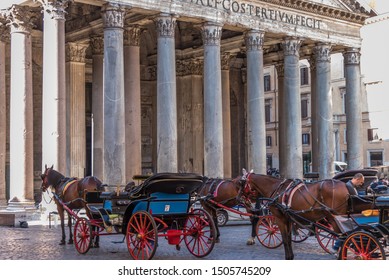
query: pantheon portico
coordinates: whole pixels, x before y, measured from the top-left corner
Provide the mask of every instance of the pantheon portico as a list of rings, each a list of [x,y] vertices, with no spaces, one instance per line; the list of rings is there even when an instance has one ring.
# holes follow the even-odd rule
[[[128,0],[114,1],[92,0],[15,0],[12,6],[0,5],[0,204],[10,207],[32,207],[40,185],[39,175],[47,164],[65,175],[78,177],[93,174],[109,185],[124,185],[136,174],[155,172],[195,172],[211,177],[229,178],[239,175],[242,168],[252,169],[257,173],[266,173],[266,137],[264,67],[273,66],[277,69],[278,112],[276,125],[279,169],[284,178],[303,178],[301,131],[300,60],[308,59],[311,71],[312,168],[319,173],[322,179],[332,177],[334,154],[331,90],[331,53],[343,53],[346,83],[347,149],[350,169],[363,167],[361,131],[362,127],[360,53],[360,29],[366,19],[376,14],[355,0],[334,1],[274,0],[241,1],[237,0]]]

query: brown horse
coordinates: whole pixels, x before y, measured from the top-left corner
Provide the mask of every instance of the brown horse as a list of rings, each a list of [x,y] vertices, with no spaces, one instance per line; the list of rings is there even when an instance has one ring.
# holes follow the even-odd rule
[[[346,183],[331,179],[308,184],[304,184],[299,180],[276,178],[271,176],[248,173],[245,170],[239,182],[245,182],[245,189],[255,190],[263,197],[269,198],[269,207],[270,211],[275,218],[282,236],[285,253],[285,259],[294,259],[291,240],[291,227],[293,220],[303,224],[308,224],[308,222],[316,222],[325,218],[330,222],[336,232],[340,233],[340,230],[335,221],[334,215],[344,215],[351,212],[358,213],[364,210],[373,208],[373,201],[355,200],[351,208],[350,205],[350,195]]]
[[[256,229],[255,227],[259,219],[256,213],[255,209],[253,209],[252,204],[256,202],[258,197],[258,192],[254,191],[244,190],[241,182],[238,181],[242,178],[239,177],[231,180],[213,179],[208,179],[198,192],[199,196],[208,196],[209,199],[201,200],[202,207],[213,217],[216,228],[216,242],[219,242],[220,234],[217,221],[217,212],[218,206],[211,201],[213,201],[226,207],[231,208],[238,205],[243,205],[246,209],[247,213],[251,214],[250,219],[252,226],[252,230],[251,237],[247,241],[247,245],[254,245],[256,234]]]
[[[71,178],[67,178],[57,171],[53,169],[53,166],[49,168],[45,164],[45,172],[41,175],[42,183],[41,188],[43,192],[47,191],[50,186],[55,195],[54,194],[54,199],[57,206],[57,210],[61,221],[62,237],[60,245],[66,244],[65,240],[66,238],[64,224],[64,208],[59,199],[70,209],[80,209],[85,208],[85,202],[83,199],[85,191],[94,191],[102,189],[102,182],[97,178],[93,176],[89,176],[82,179]],[[71,228],[72,222],[72,216],[68,214],[69,239],[68,244],[73,244],[73,237]],[[90,219],[90,213],[86,212],[87,215]]]

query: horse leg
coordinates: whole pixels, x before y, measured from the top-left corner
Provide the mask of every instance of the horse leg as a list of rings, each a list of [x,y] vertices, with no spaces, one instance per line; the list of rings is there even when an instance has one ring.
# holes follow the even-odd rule
[[[99,248],[99,234],[96,234],[93,242],[93,248]],[[98,227],[96,226],[92,226],[92,232],[95,232],[97,230],[98,232]]]
[[[259,220],[259,217],[257,216],[252,216],[254,217],[250,217],[251,225],[252,226],[251,229],[252,229],[251,233],[251,237],[247,240],[246,245],[253,245],[255,244],[256,232],[256,226]]]
[[[68,223],[69,233],[69,237],[68,244],[73,244],[73,240],[72,227],[72,219],[71,215],[68,214]]]
[[[65,245],[66,243],[65,241],[66,237],[65,233],[64,216],[64,210],[62,209],[58,209],[58,213],[60,217],[61,225],[62,234],[62,238],[59,244],[60,245]]]
[[[286,219],[285,218],[282,222],[278,222],[278,225],[282,236],[285,254],[285,259],[288,260],[292,260],[294,259],[294,255],[292,247],[291,229],[291,225],[290,221],[286,221]]]

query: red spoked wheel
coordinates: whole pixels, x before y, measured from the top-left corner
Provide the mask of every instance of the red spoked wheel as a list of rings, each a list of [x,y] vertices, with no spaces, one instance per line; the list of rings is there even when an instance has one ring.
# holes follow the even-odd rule
[[[292,223],[292,242],[299,243],[304,241],[308,238],[310,234],[310,230],[307,228],[299,227],[296,223]]]
[[[90,249],[92,244],[93,236],[92,228],[89,221],[85,218],[78,218],[74,227],[74,238],[76,250],[81,254],[86,254],[89,250]]]
[[[386,260],[385,252],[381,244],[378,239],[374,237],[371,233],[362,231],[358,231],[349,235],[346,239],[341,248],[340,255],[340,259],[345,260]]]
[[[151,214],[145,211],[139,211],[132,215],[128,223],[127,228],[126,235],[126,239],[128,250],[132,258],[136,260],[148,260],[152,259],[155,253],[157,246],[158,239],[158,235],[156,224],[154,219]]]
[[[259,241],[264,247],[272,249],[277,248],[282,245],[283,241],[282,242],[282,237],[278,226],[275,222],[275,220],[274,216],[270,215],[265,215],[267,216],[262,216],[258,221],[256,227],[256,232],[257,238]]]
[[[212,218],[208,212],[202,209],[196,209],[189,213],[184,228],[184,239],[186,246],[191,254],[197,257],[204,257],[208,255],[213,249],[216,241],[216,228],[214,222]]]
[[[317,227],[315,227],[315,236],[319,244],[326,253],[332,254],[331,250],[329,249],[333,248],[338,237],[329,231],[333,231],[333,227],[332,226],[327,220],[325,220],[316,223],[326,228],[328,228],[329,232],[321,228]]]

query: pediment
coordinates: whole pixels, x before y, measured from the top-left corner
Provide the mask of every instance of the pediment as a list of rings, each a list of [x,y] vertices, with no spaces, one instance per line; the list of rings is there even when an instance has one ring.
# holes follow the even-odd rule
[[[306,2],[311,2],[327,6],[332,7],[350,12],[367,14],[371,15],[371,12],[375,13],[374,12],[370,6],[363,0],[309,0]]]

